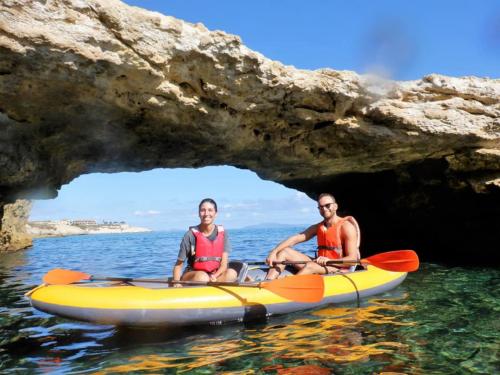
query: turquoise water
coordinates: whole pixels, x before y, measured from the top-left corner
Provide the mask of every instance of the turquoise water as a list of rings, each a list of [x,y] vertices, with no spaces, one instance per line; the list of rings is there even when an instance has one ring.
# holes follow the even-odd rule
[[[56,267],[75,269],[98,275],[144,277],[164,277],[170,274],[182,233],[178,232],[157,232],[144,234],[83,236],[35,240],[34,247],[26,251],[0,256],[0,373],[109,374],[341,374],[491,374],[500,373],[500,269],[484,269],[447,268],[432,264],[423,264],[417,273],[410,274],[402,285],[390,292],[363,301],[359,309],[354,303],[272,318],[266,322],[210,327],[143,329],[120,328],[81,323],[47,315],[31,308],[23,294],[39,283],[45,272]],[[292,233],[293,229],[270,229],[265,231],[237,230],[230,231],[234,259],[262,260],[269,249],[281,239]]]

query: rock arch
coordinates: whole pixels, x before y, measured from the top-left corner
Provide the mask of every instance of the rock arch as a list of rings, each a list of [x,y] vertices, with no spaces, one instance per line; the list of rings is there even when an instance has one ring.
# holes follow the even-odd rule
[[[11,0],[0,5],[0,207],[21,198],[33,198],[42,190],[55,197],[58,188],[81,174],[95,172],[139,171],[159,167],[195,167],[226,164],[253,170],[260,176],[314,195],[325,190],[334,192],[344,208],[359,218],[364,231],[367,252],[414,246],[426,259],[467,260],[473,247],[484,246],[493,254],[500,210],[500,80],[471,77],[458,78],[431,75],[417,81],[402,82],[384,81],[350,72],[325,69],[313,71],[301,70],[270,60],[244,46],[238,37],[133,7],[114,0],[32,2],[26,0]]]

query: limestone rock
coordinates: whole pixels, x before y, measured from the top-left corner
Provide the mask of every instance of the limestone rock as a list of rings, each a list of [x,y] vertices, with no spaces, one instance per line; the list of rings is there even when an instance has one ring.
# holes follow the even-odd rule
[[[23,249],[31,246],[32,244],[31,236],[27,234],[25,229],[29,216],[31,206],[31,202],[27,200],[18,200],[14,203],[10,204],[5,204],[3,207],[3,212],[1,220],[0,233],[0,252],[7,251],[13,251]]]
[[[430,247],[438,245],[468,255],[467,243],[450,238],[457,228],[478,230],[485,245],[496,243],[491,234],[499,212],[500,80],[474,77],[456,78],[430,74],[419,81],[395,82],[349,72],[326,69],[308,71],[281,64],[245,47],[239,37],[123,4],[116,0],[57,0],[42,2],[23,0],[0,1],[0,202],[10,202],[17,197],[54,197],[59,187],[84,173],[146,170],[158,167],[195,167],[226,164],[253,170],[263,177],[303,191],[312,196],[323,191],[334,191],[343,206],[359,218],[366,235],[367,250],[384,250],[393,245],[411,246],[432,257],[436,252]],[[457,204],[472,210],[470,215],[457,208]],[[441,229],[426,232],[429,227]]]

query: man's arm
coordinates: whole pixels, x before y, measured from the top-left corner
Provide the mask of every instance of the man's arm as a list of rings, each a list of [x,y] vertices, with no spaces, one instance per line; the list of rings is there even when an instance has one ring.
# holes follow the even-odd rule
[[[302,232],[294,235],[290,237],[283,241],[279,244],[270,252],[266,261],[270,265],[272,265],[280,251],[288,247],[292,247],[300,243],[305,242],[309,240],[316,235],[317,229],[318,224],[314,224]]]
[[[341,228],[341,239],[343,246],[345,256],[340,259],[343,260],[350,260],[355,261],[359,260],[358,238],[358,234],[356,228],[351,222],[345,221]]]

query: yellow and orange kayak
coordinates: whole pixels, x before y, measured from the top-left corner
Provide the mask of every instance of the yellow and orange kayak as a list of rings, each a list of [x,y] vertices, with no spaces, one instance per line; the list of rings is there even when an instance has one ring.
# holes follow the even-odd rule
[[[66,285],[42,285],[34,290],[28,297],[33,307],[46,313],[77,320],[103,324],[138,326],[218,324],[237,321],[249,321],[275,315],[305,310],[328,304],[352,301],[385,292],[396,287],[405,279],[407,273],[386,271],[373,266],[369,266],[365,269],[344,274],[324,275],[324,299],[316,303],[303,303],[291,301],[262,288],[252,288],[236,286],[185,286],[181,288],[174,288],[165,283],[143,283],[139,282],[122,284],[114,282],[89,282]]]

